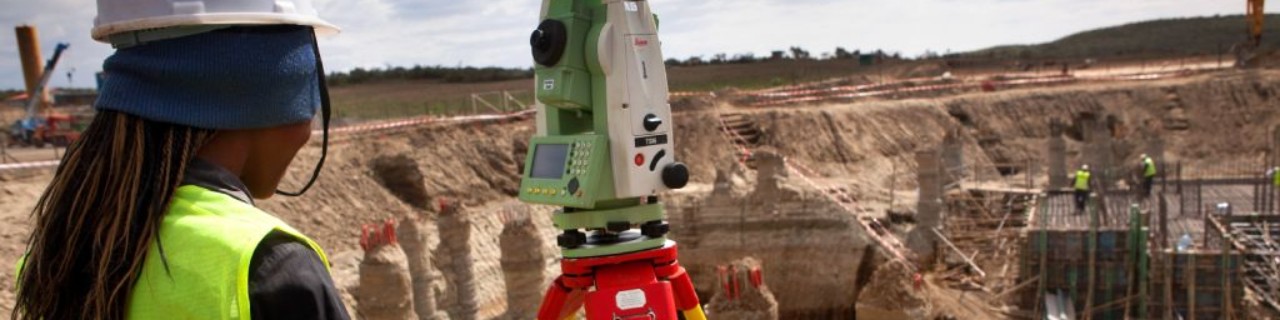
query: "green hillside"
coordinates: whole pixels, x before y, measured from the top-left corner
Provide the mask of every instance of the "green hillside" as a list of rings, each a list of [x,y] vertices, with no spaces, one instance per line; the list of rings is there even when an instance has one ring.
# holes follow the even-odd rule
[[[1246,22],[1242,15],[1224,16],[1165,19],[1141,22],[1081,32],[1045,44],[1000,46],[964,54],[964,56],[975,58],[1021,59],[1036,58],[1099,58],[1123,56],[1146,57],[1205,55],[1229,52],[1232,46],[1246,39]],[[1268,14],[1263,37],[1264,48],[1276,48],[1280,43],[1280,14]]]

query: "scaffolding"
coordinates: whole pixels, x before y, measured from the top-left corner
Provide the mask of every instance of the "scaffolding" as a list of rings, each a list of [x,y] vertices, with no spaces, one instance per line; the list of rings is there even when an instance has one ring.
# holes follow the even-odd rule
[[[1072,189],[1051,173],[1065,171],[1065,161],[1051,162],[1046,170],[1040,170],[1037,163],[1029,162],[1020,170],[1004,168],[995,179],[987,177],[944,155],[948,177],[944,228],[934,230],[947,249],[959,257],[950,264],[950,270],[969,270],[965,276],[982,280],[985,292],[997,292],[991,302],[1017,305],[1018,311],[1007,314],[1034,319],[1228,319],[1269,318],[1280,314],[1280,190],[1265,169],[1280,164],[1269,156],[1264,165],[1248,160],[1185,167],[1180,163],[1158,162],[1161,169],[1149,194],[1137,189],[1141,176],[1108,157],[1106,150],[1093,150],[1091,162],[1099,164],[1098,181],[1083,210],[1077,209]],[[1038,172],[1050,172],[1049,189],[1034,189],[1041,184],[1029,177]],[[1245,302],[1246,296],[1260,301],[1263,308]],[[1218,210],[1219,203],[1229,203],[1231,210]],[[1015,181],[1020,173],[1027,181]],[[1275,131],[1280,143],[1280,126]],[[1233,215],[1232,211],[1250,214]]]
[[[1211,245],[1222,247],[1239,253],[1243,261],[1238,261],[1239,267],[1243,267],[1243,284],[1250,289],[1259,300],[1273,309],[1280,310],[1280,215],[1223,215],[1210,217],[1207,223],[1211,226],[1206,232],[1213,241]]]

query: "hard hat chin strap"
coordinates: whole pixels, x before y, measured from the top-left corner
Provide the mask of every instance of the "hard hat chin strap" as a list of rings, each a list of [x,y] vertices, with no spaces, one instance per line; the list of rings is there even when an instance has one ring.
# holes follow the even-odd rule
[[[329,142],[329,131],[331,111],[330,99],[327,86],[326,75],[319,49],[318,41],[313,30],[312,36],[313,40],[313,49],[316,59],[316,69],[321,102],[322,134],[322,142],[320,158],[315,166],[311,176],[307,183],[298,192],[290,192],[277,189],[274,193],[281,195],[292,197],[298,197],[304,194],[313,186],[320,174],[324,163],[326,159]]]

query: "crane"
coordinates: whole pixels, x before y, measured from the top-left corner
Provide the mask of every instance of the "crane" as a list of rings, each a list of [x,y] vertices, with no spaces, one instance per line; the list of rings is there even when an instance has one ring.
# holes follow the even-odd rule
[[[54,53],[45,66],[40,79],[36,86],[29,92],[24,116],[13,124],[11,131],[11,136],[16,138],[18,142],[28,145],[42,146],[46,142],[53,142],[57,144],[68,144],[79,134],[58,134],[56,127],[53,123],[57,121],[66,121],[65,117],[56,117],[52,116],[48,119],[42,119],[37,115],[37,110],[44,96],[43,92],[52,77],[53,71],[65,50],[70,46],[66,43],[59,43],[56,47]]]
[[[1235,52],[1237,56],[1237,67],[1246,68],[1256,66],[1257,62],[1258,52],[1261,46],[1261,42],[1264,25],[1264,20],[1265,16],[1264,12],[1265,0],[1247,0],[1246,17],[1248,28],[1248,37],[1245,43],[1237,45]]]

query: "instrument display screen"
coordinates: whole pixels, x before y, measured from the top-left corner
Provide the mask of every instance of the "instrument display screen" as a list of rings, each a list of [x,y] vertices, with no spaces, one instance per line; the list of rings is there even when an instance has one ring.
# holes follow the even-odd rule
[[[565,173],[569,149],[569,144],[539,144],[535,146],[533,162],[530,171],[530,177],[542,179],[561,179]]]

